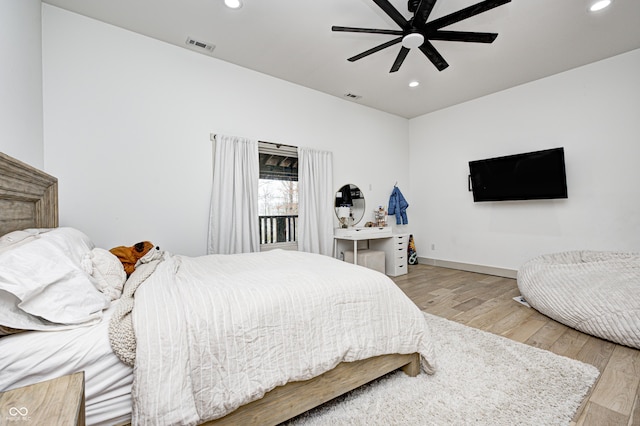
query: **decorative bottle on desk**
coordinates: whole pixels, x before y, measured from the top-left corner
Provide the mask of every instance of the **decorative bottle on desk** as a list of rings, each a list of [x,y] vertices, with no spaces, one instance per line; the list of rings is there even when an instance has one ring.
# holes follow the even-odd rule
[[[381,206],[380,205],[378,210],[374,212],[374,216],[377,228],[378,227],[385,227],[386,225],[386,213],[383,207]]]

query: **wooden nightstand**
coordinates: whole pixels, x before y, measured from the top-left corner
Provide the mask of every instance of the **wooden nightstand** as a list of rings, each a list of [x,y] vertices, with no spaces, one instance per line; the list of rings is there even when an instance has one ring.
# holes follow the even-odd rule
[[[58,426],[77,425],[85,425],[84,371],[73,374],[0,393],[0,424],[29,424]]]

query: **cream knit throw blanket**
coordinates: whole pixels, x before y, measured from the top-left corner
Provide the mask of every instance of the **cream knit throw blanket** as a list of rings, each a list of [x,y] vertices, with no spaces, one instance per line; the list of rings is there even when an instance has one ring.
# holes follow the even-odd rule
[[[157,266],[162,260],[160,259],[138,265],[125,284],[120,301],[111,318],[109,325],[109,337],[111,346],[116,355],[126,364],[133,367],[135,363],[136,353],[136,342],[134,329],[131,315],[134,305],[134,296],[137,289],[155,270]]]

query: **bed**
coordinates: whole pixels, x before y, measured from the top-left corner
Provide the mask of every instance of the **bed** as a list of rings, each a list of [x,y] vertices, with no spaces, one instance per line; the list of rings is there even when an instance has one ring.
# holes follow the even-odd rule
[[[400,367],[409,375],[434,372],[434,354],[428,326],[418,308],[383,274],[324,256],[278,250],[264,253],[193,257],[167,253],[139,266],[124,284],[123,296],[106,302],[101,310],[102,299],[111,299],[94,278],[89,280],[100,294],[88,288],[83,300],[92,301],[94,307],[61,325],[54,321],[42,321],[26,331],[0,337],[0,392],[79,371],[85,371],[87,424],[146,423],[169,424],[278,424]],[[57,179],[0,153],[0,236],[18,231],[19,241],[7,243],[4,252],[0,250],[0,266],[17,253],[31,253],[38,244],[63,245],[64,256],[77,252],[73,268],[80,267],[93,278],[98,264],[87,270],[87,253],[104,252],[79,230],[58,226]],[[135,368],[125,364],[121,351],[114,352],[113,324],[135,324]],[[50,304],[42,304],[48,319]],[[135,290],[135,304],[131,310],[131,296]],[[75,242],[67,247],[69,238]]]

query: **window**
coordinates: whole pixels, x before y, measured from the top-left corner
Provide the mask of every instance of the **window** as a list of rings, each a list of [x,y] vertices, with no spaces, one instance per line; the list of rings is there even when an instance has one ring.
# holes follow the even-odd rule
[[[259,142],[259,162],[260,166],[259,189],[259,211],[261,250],[272,248],[297,248],[298,202],[298,160],[296,147]]]

